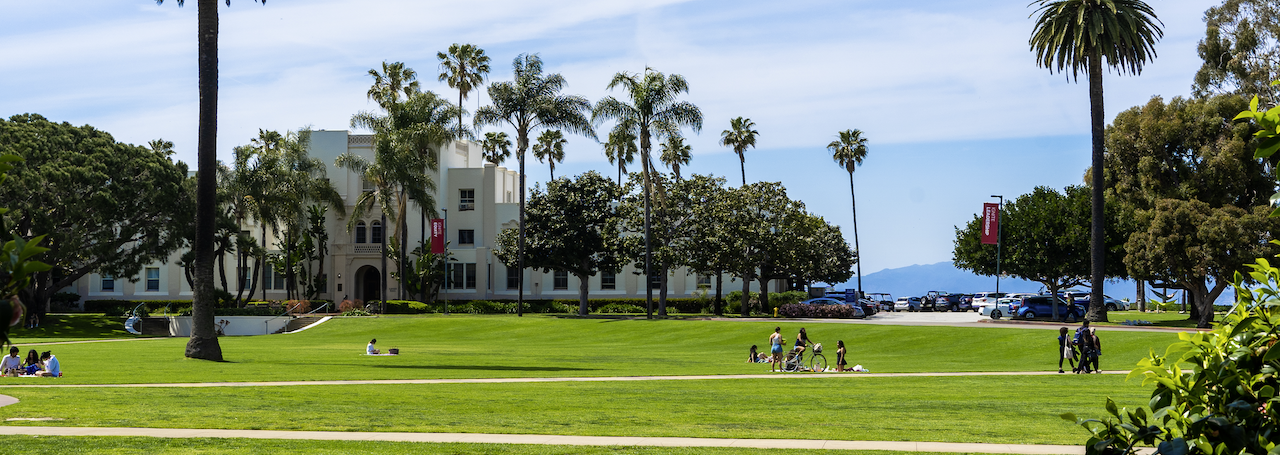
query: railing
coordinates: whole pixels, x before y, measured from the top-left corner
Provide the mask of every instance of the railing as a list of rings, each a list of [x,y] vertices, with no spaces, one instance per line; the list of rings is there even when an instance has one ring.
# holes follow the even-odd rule
[[[354,246],[354,252],[357,254],[377,254],[381,252],[381,244],[364,245],[358,244]]]

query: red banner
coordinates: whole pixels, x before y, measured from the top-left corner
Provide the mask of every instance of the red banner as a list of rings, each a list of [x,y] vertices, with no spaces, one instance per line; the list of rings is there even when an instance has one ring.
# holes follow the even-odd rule
[[[991,203],[984,203],[983,210],[982,232],[981,239],[981,244],[997,244],[999,240],[999,204]]]
[[[441,254],[445,253],[445,225],[443,219],[430,219],[431,243],[431,253],[436,254]]]

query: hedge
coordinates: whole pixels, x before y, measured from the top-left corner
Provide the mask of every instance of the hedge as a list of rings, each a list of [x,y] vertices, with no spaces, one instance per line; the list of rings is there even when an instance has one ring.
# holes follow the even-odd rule
[[[146,304],[144,308],[148,313],[162,310],[166,307],[169,307],[171,311],[183,307],[189,307],[193,304],[191,300],[86,300],[84,303],[84,312],[89,313],[116,313],[123,314],[126,312],[131,311],[140,304]]]
[[[788,304],[779,308],[779,315],[788,318],[853,318],[856,314],[855,309],[849,305],[818,305]]]

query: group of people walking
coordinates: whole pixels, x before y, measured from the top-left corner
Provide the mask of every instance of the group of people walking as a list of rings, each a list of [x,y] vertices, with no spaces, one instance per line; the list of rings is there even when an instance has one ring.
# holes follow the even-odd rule
[[[57,377],[61,376],[60,365],[56,357],[52,355],[50,351],[46,351],[38,355],[36,350],[30,350],[24,361],[19,355],[20,351],[18,347],[10,346],[9,355],[0,359],[0,374],[7,376],[38,376]]]
[[[1099,357],[1101,353],[1101,344],[1096,332],[1096,328],[1089,327],[1089,321],[1087,320],[1075,331],[1074,336],[1069,336],[1069,329],[1065,327],[1060,327],[1059,344],[1059,373],[1065,373],[1063,367],[1064,361],[1070,364],[1074,373],[1100,373],[1099,362]],[[1077,365],[1076,359],[1080,359]]]

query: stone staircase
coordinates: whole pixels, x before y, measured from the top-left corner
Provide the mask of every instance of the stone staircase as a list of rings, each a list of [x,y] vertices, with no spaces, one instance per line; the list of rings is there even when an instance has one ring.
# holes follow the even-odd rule
[[[295,331],[320,321],[325,316],[305,316],[301,317],[295,317],[288,322],[285,327],[273,333],[283,333]]]

